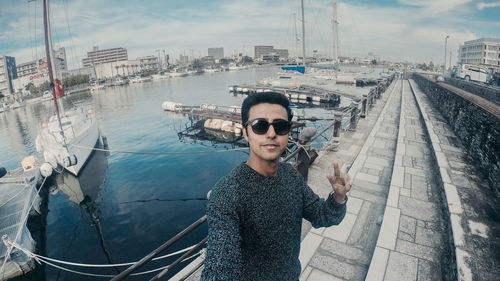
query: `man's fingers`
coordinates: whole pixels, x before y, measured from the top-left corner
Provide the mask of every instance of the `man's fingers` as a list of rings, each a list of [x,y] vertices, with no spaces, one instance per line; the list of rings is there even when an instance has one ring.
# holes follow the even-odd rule
[[[338,162],[335,161],[333,164],[334,168],[335,183],[341,183],[341,174]]]
[[[332,185],[334,182],[334,178],[331,174],[327,174],[326,176],[327,178],[330,182]]]

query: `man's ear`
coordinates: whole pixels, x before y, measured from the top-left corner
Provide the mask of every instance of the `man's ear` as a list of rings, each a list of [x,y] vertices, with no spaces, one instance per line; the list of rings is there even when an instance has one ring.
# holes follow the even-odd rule
[[[243,135],[243,136],[248,143],[247,127],[245,127],[242,129]]]

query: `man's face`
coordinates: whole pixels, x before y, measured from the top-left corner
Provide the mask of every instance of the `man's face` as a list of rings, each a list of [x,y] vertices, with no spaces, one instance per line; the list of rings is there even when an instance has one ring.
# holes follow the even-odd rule
[[[249,142],[250,148],[250,157],[249,161],[254,161],[257,163],[263,161],[273,162],[278,160],[280,156],[287,146],[288,140],[288,134],[284,135],[277,135],[273,126],[269,126],[268,132],[262,135],[256,134],[252,129],[250,123],[243,132],[245,139]],[[249,113],[249,123],[253,120],[260,118],[265,119],[270,123],[279,119],[288,120],[287,110],[282,106],[278,104],[261,103],[251,107]]]

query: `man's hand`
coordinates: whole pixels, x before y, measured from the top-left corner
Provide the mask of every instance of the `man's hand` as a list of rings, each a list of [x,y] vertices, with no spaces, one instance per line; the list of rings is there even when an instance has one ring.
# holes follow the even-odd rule
[[[349,192],[353,183],[352,179],[347,175],[340,172],[339,164],[335,161],[333,164],[334,168],[334,176],[330,175],[332,174],[327,174],[327,178],[332,186],[334,193],[334,200],[338,203],[342,203],[345,199],[346,193]]]

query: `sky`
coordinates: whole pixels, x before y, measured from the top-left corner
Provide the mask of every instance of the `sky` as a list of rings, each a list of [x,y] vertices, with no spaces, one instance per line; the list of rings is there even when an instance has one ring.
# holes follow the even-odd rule
[[[254,56],[254,45],[271,45],[277,48],[288,49],[291,55],[297,54],[296,34],[302,40],[301,4],[299,0],[132,0],[54,0],[50,3],[52,33],[54,48],[65,47],[69,69],[81,67],[83,59],[94,45],[102,49],[120,47],[127,48],[130,60],[142,56],[163,54],[163,50],[173,58],[178,58],[180,54],[197,57],[206,56],[208,47],[223,47],[225,56],[239,53]],[[447,43],[447,57],[452,51],[452,62],[456,61],[458,46],[465,41],[486,37],[491,38],[500,38],[500,0],[351,0],[338,2],[339,42],[339,55],[344,56],[364,57],[371,52],[383,60],[396,61],[443,63],[445,50],[445,37],[449,36]],[[0,55],[15,56],[17,64],[44,57],[42,0],[0,0]],[[311,56],[314,49],[323,55],[331,57],[333,52],[332,0],[304,0],[306,56]],[[298,44],[298,54],[302,52],[302,41]]]

